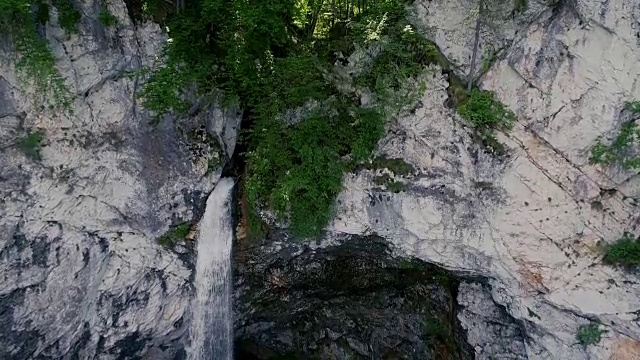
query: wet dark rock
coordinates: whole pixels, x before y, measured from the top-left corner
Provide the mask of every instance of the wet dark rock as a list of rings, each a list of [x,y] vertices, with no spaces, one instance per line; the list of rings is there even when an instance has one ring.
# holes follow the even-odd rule
[[[236,358],[273,359],[287,358],[356,359],[360,358],[407,359],[473,359],[473,350],[465,343],[465,336],[456,318],[455,304],[457,281],[447,272],[418,260],[395,257],[386,242],[377,236],[348,238],[338,244],[315,250],[307,246],[296,244],[283,245],[289,251],[261,245],[245,251],[242,264],[237,264],[235,274]]]

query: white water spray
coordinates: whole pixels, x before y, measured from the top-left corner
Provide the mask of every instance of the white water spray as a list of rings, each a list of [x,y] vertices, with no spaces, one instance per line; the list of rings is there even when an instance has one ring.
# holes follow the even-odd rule
[[[234,185],[234,180],[230,178],[222,178],[208,198],[204,215],[199,225],[199,233],[197,241],[197,259],[195,279],[196,296],[192,306],[192,315],[190,331],[190,342],[188,353],[188,360],[232,360],[232,348],[233,344],[232,331],[233,316],[231,306],[231,249],[233,232],[231,214],[231,192]]]

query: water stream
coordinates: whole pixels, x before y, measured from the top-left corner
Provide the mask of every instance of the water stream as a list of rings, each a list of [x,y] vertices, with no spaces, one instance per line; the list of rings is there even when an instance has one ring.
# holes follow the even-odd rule
[[[208,198],[204,215],[199,225],[199,235],[197,241],[197,259],[195,279],[196,296],[191,306],[192,318],[189,334],[190,338],[190,344],[187,352],[189,360],[232,360],[232,326],[233,318],[231,306],[231,249],[233,232],[231,214],[231,194],[234,183],[233,178],[222,178]]]

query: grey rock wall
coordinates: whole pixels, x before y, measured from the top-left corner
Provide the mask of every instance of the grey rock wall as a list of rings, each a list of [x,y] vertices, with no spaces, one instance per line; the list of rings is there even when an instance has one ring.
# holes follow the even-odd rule
[[[531,0],[523,14],[505,15],[514,5],[506,0],[493,19],[497,25],[482,31],[483,46],[492,43],[504,48],[480,79],[480,86],[492,91],[519,116],[513,130],[498,134],[498,139],[507,146],[507,155],[499,158],[486,152],[474,140],[455,112],[443,105],[447,98],[447,80],[436,67],[426,75],[427,90],[416,107],[390,124],[388,134],[379,144],[379,154],[403,159],[417,170],[409,176],[393,177],[407,186],[405,192],[394,194],[375,184],[373,178],[386,170],[348,176],[339,203],[340,211],[331,230],[342,233],[381,235],[406,253],[453,270],[487,277],[491,286],[491,298],[522,324],[527,358],[537,359],[640,358],[640,329],[636,315],[640,307],[640,289],[636,275],[601,263],[604,245],[618,240],[626,230],[637,234],[637,171],[591,165],[587,159],[598,137],[611,139],[628,115],[623,110],[625,102],[640,99],[637,84],[640,68],[637,34],[640,5],[637,1],[560,1],[549,7]],[[468,68],[474,31],[476,2],[463,0],[416,2],[415,7],[417,28],[432,38],[459,67],[456,71],[463,76]],[[598,345],[581,346],[575,337],[579,326],[599,321],[607,331]],[[478,344],[477,355],[482,358],[488,349]],[[481,326],[469,334],[485,331]]]
[[[70,117],[41,107],[31,87],[18,80],[18,74],[8,62],[0,66],[0,359],[114,359],[137,358],[147,352],[153,360],[170,356],[188,321],[191,269],[176,254],[156,244],[155,239],[175,223],[200,219],[206,197],[219,177],[222,164],[233,150],[239,121],[238,114],[206,108],[195,118],[162,121],[156,128],[149,125],[151,118],[140,106],[134,94],[141,81],[127,72],[152,64],[165,39],[158,26],[150,23],[133,24],[122,1],[109,1],[109,10],[119,19],[116,26],[106,29],[95,20],[100,8],[98,2],[79,2],[83,15],[78,34],[67,34],[56,25],[55,16],[44,32],[51,45],[60,71],[75,96]],[[18,141],[30,131],[40,131],[45,136],[41,160],[30,159],[20,148]],[[194,134],[214,139],[206,149]],[[211,156],[219,157],[215,168],[209,167]]]

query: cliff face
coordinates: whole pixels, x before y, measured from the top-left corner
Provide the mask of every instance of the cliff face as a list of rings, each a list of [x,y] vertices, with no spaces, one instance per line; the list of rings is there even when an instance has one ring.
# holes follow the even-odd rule
[[[78,34],[68,35],[55,25],[48,25],[45,30],[58,62],[59,69],[76,98],[71,116],[54,115],[32,101],[35,97],[16,79],[17,73],[7,63],[0,66],[0,268],[0,359],[61,358],[128,358],[145,351],[154,359],[163,358],[155,352],[181,338],[188,315],[191,269],[185,247],[177,247],[175,253],[164,249],[154,241],[172,225],[199,219],[207,196],[220,174],[220,167],[208,168],[210,158],[218,155],[221,164],[233,149],[239,116],[203,108],[199,114],[187,120],[161,122],[156,128],[149,125],[151,119],[139,106],[134,95],[140,80],[126,73],[150,64],[165,40],[158,26],[150,24],[133,24],[122,1],[111,1],[108,10],[118,18],[118,24],[106,30],[96,19],[100,9],[98,2],[81,2],[83,15]],[[30,159],[21,149],[20,141],[29,132],[42,132],[41,160]]]
[[[588,159],[598,137],[612,138],[619,133],[621,124],[631,118],[624,103],[640,98],[637,82],[640,69],[637,34],[639,5],[638,1],[561,1],[551,7],[532,1],[523,13],[513,15],[511,2],[495,4],[481,33],[480,62],[494,61],[480,80],[481,87],[492,91],[519,116],[513,130],[497,135],[506,148],[506,156],[498,157],[485,153],[473,140],[456,114],[446,107],[448,81],[436,68],[427,78],[427,91],[412,113],[398,118],[380,144],[379,153],[390,158],[402,158],[417,171],[398,180],[405,184],[406,191],[394,195],[374,183],[374,172],[365,172],[349,177],[340,200],[341,210],[333,227],[334,231],[355,234],[379,234],[410,255],[458,271],[488,277],[493,299],[523,324],[526,334],[526,354],[531,358],[638,358],[640,336],[636,313],[640,309],[638,280],[633,274],[602,264],[603,245],[616,241],[627,231],[637,234],[638,173],[615,166],[590,165]],[[415,11],[420,30],[434,39],[449,58],[460,66],[461,75],[468,69],[475,27],[474,3],[460,0],[416,3]],[[584,347],[575,339],[579,326],[601,321],[607,331],[598,345]],[[493,355],[488,342],[476,348],[481,359]]]
[[[637,0],[530,1],[516,12],[512,1],[491,1],[481,33],[479,86],[493,92],[519,116],[513,130],[497,135],[507,150],[502,157],[486,152],[447,103],[448,78],[435,66],[425,73],[426,91],[411,112],[391,121],[377,154],[409,163],[415,170],[403,177],[385,169],[364,171],[346,176],[330,238],[355,239],[354,248],[298,249],[293,256],[256,248],[255,261],[240,274],[236,299],[238,336],[253,348],[292,352],[294,339],[306,344],[309,353],[367,356],[375,349],[359,346],[368,340],[352,328],[327,331],[349,311],[346,305],[370,309],[396,298],[416,305],[394,304],[408,325],[397,336],[417,343],[422,318],[409,314],[420,306],[416,294],[437,294],[429,308],[452,315],[455,307],[446,303],[457,297],[456,321],[447,323],[457,335],[464,329],[472,351],[460,345],[460,356],[526,358],[578,359],[595,358],[632,359],[640,357],[640,328],[637,321],[640,300],[637,276],[601,263],[603,245],[617,240],[626,231],[637,233],[637,201],[640,182],[636,171],[591,165],[587,159],[598,136],[613,137],[630,115],[624,108],[625,101],[639,100],[640,49],[638,43],[640,4]],[[165,39],[157,24],[133,23],[122,0],[112,0],[108,7],[119,23],[107,29],[96,20],[101,7],[97,2],[79,1],[83,14],[78,34],[67,35],[53,21],[44,29],[68,86],[76,96],[72,116],[52,115],[19,80],[12,65],[0,64],[0,359],[52,358],[151,359],[173,358],[185,336],[193,272],[189,243],[181,243],[169,251],[154,241],[173,225],[199,220],[205,200],[234,148],[240,116],[235,112],[209,108],[196,109],[188,119],[164,119],[156,127],[133,95],[142,80],[127,73],[152,64]],[[417,30],[434,40],[463,76],[468,71],[474,36],[476,3],[469,0],[417,1],[412,7]],[[425,262],[439,264],[457,275],[481,280],[462,281],[456,291],[415,281],[408,284],[396,274],[405,270],[398,257],[415,256],[414,274],[422,274]],[[369,270],[378,275],[365,294],[383,294],[374,305],[367,296],[340,293],[341,286],[314,267],[314,263],[358,275],[349,286],[357,288]],[[275,304],[305,310],[309,320],[324,308],[323,316],[292,325],[290,314],[271,312],[258,295],[266,291],[290,291],[289,296],[271,298]],[[600,343],[586,347],[576,343],[578,327],[597,321],[607,330]],[[28,157],[19,144],[27,134],[37,130],[44,134],[40,161]],[[383,173],[402,183],[404,191],[391,192],[375,181]],[[389,249],[361,243],[373,234],[393,244]],[[389,333],[389,327],[366,316],[358,321]],[[442,346],[437,340],[420,348],[424,356],[436,356],[432,349]],[[336,254],[353,263],[352,268],[330,264]],[[264,323],[272,324],[265,338],[258,337]],[[313,338],[294,338],[293,328]],[[395,282],[408,286],[400,296]],[[308,287],[318,285],[327,297]],[[368,255],[370,262],[355,261]]]

